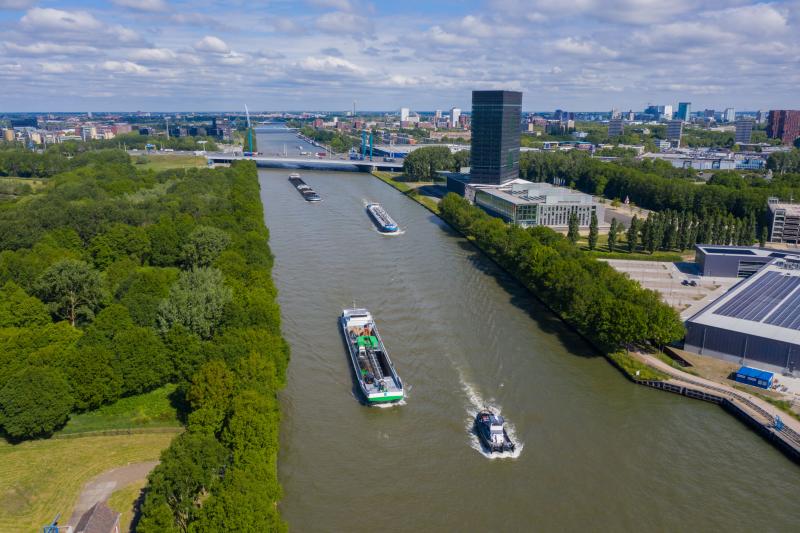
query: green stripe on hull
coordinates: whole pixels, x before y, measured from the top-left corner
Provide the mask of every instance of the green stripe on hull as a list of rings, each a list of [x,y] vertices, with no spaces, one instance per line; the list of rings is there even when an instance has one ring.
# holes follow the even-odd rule
[[[398,401],[403,399],[403,394],[397,395],[391,395],[375,397],[368,397],[368,401],[371,403],[380,403],[387,402]]]

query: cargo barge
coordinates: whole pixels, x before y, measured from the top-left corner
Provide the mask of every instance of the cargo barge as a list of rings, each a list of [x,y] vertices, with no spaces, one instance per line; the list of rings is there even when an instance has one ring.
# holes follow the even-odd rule
[[[404,396],[403,384],[394,367],[385,348],[375,325],[372,315],[365,309],[352,308],[343,310],[340,319],[340,323],[358,384],[368,404],[395,402],[402,400]]]
[[[305,200],[309,202],[319,202],[322,200],[320,196],[300,178],[299,174],[293,172],[289,177],[290,182],[298,191]]]
[[[383,207],[380,204],[374,203],[366,205],[366,209],[371,218],[381,232],[389,234],[395,234],[399,232],[399,228],[395,221],[391,218]]]

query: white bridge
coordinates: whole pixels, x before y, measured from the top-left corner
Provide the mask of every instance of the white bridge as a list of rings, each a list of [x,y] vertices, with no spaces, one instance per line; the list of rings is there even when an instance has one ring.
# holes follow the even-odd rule
[[[241,160],[250,160],[255,162],[257,166],[266,167],[289,168],[319,169],[349,171],[360,171],[367,172],[375,170],[396,171],[402,171],[403,165],[402,161],[384,161],[377,158],[371,161],[367,159],[361,160],[355,160],[331,158],[278,156],[246,156],[227,153],[207,153],[206,157],[208,161],[215,163],[228,163]]]

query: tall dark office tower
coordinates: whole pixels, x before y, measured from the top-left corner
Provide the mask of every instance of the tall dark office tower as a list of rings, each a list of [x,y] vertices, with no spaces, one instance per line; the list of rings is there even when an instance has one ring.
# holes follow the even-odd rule
[[[519,168],[521,104],[522,92],[499,91],[472,91],[472,124],[470,181],[476,183],[492,183],[499,184],[511,179],[518,178]]]

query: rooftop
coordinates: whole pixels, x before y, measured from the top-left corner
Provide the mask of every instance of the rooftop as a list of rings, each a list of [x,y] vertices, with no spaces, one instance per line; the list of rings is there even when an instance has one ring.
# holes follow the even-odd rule
[[[795,344],[800,344],[800,267],[800,256],[788,255],[784,258],[777,258],[750,277],[740,282],[718,299],[689,319],[693,323],[725,329]]]
[[[740,246],[717,245],[699,244],[695,247],[708,255],[735,255],[739,256],[743,255],[761,257],[783,258],[791,254],[789,253],[767,248],[763,248]]]
[[[787,215],[794,216],[800,216],[800,204],[789,203],[781,202],[769,202],[768,206],[773,213],[777,209],[784,209]]]
[[[472,184],[472,187],[517,205],[535,204],[547,204],[551,205],[558,204],[592,204],[593,199],[590,195],[545,183],[536,183],[521,179],[514,179],[499,185]]]

